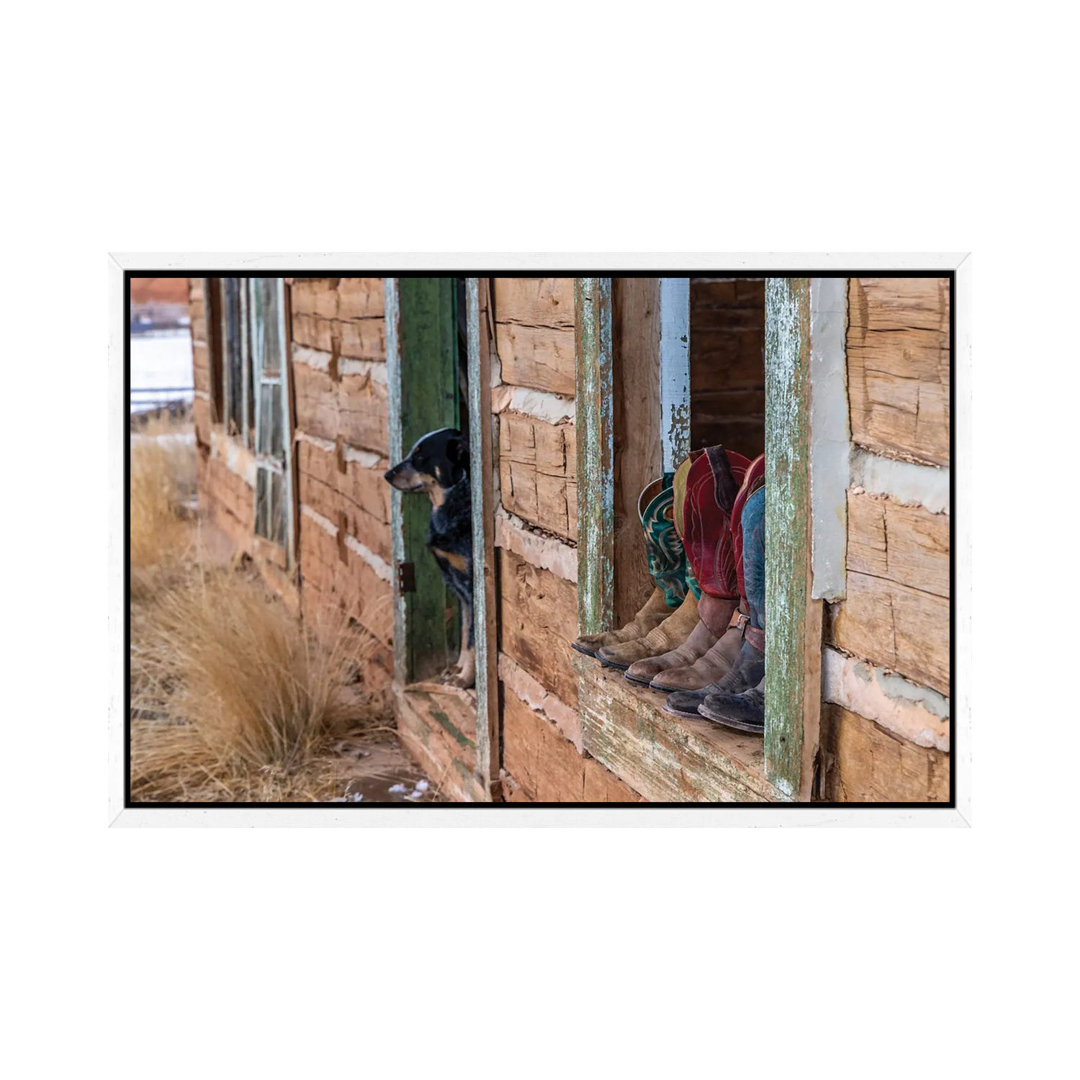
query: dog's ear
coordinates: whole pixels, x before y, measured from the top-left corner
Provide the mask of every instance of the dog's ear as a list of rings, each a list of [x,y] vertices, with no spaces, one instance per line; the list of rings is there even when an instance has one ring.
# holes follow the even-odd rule
[[[468,461],[468,448],[460,434],[455,434],[449,439],[446,450],[448,459],[454,464],[464,467]]]

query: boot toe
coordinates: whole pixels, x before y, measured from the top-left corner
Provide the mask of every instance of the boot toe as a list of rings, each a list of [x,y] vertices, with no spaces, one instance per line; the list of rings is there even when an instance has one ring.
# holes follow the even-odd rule
[[[698,710],[701,716],[713,722],[735,730],[756,734],[762,734],[764,729],[764,711],[763,702],[748,694],[732,694],[720,692],[708,695],[700,705]]]
[[[617,645],[605,646],[598,650],[597,657],[603,664],[625,670],[634,662],[650,656],[651,652],[647,646],[643,646],[641,642],[630,642]]]
[[[630,662],[636,658],[632,657],[627,661],[622,660],[617,646],[605,646],[597,651],[595,656],[604,666],[616,668],[622,670],[626,670]]]
[[[715,673],[701,672],[692,665],[684,667],[668,669],[657,675],[649,685],[654,689],[668,692],[685,691],[696,691],[708,685],[715,680]]]
[[[663,668],[663,664],[656,658],[647,658],[633,662],[626,671],[625,677],[631,681],[644,685],[650,685],[653,679]]]
[[[580,653],[595,659],[598,658],[597,653],[597,646],[586,639],[579,639],[571,643],[571,648]]]
[[[694,719],[700,719],[698,708],[707,695],[700,691],[679,691],[670,694],[665,702],[664,711],[682,717]]]

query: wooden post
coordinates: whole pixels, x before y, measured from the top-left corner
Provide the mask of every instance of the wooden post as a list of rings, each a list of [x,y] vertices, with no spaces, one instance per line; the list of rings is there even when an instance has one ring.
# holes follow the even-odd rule
[[[579,278],[575,280],[577,398],[576,411],[578,466],[578,588],[579,632],[585,634],[607,631],[612,625],[614,609],[614,508],[612,358],[612,283],[610,278]]]
[[[384,278],[386,327],[390,463],[400,461],[419,437],[433,430],[458,424],[454,278]],[[431,509],[428,499],[393,490],[391,505],[391,533],[394,564],[394,629],[395,681],[400,685],[428,677],[447,665],[456,655],[457,639],[447,620],[447,608],[452,602],[437,565],[425,549]]]
[[[660,400],[661,412],[660,427],[664,475],[671,475],[690,452],[690,374],[689,351],[690,317],[690,278],[660,278]]]
[[[496,617],[496,592],[494,540],[494,479],[495,470],[491,400],[490,334],[488,317],[490,300],[488,279],[467,278],[466,283],[466,301],[470,438],[470,463],[473,540],[473,615],[475,650],[475,687],[477,702],[476,742],[476,772],[482,789],[490,794],[498,783],[500,763]]]
[[[767,778],[785,797],[806,802],[810,798],[818,740],[821,688],[821,632],[822,602],[811,598],[811,510],[809,468],[810,422],[810,290],[807,278],[767,278],[766,283],[766,681],[765,761]]]

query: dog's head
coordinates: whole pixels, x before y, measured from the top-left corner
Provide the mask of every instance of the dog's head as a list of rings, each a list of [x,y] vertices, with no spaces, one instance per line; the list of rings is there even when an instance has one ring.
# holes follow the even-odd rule
[[[468,450],[460,432],[453,428],[443,428],[424,435],[413,446],[406,458],[385,473],[385,479],[394,487],[406,492],[427,492],[435,502],[438,493],[451,487],[468,474]]]

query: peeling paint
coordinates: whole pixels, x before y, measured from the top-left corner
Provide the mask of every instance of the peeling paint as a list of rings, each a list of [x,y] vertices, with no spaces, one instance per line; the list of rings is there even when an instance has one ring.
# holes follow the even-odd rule
[[[950,750],[949,729],[950,701],[935,690],[912,683],[902,677],[830,648],[823,650],[823,696],[825,700],[841,706],[922,747],[931,747],[946,752]]]
[[[575,278],[577,395],[578,496],[578,532],[579,632],[600,633],[610,628],[614,605],[614,513],[612,343],[612,291],[610,278]]]
[[[820,696],[820,680],[808,670],[812,658],[820,657],[820,602],[811,606],[809,566],[811,531],[809,479],[809,392],[810,342],[809,282],[806,278],[767,278],[765,285],[766,323],[766,696],[765,752],[767,779],[788,796],[809,794],[803,753],[806,730],[810,730],[815,740]]]
[[[389,460],[399,462],[404,456],[402,424],[400,313],[398,285],[396,277],[384,278],[384,307],[386,334],[386,366],[388,397],[388,410]],[[408,680],[408,651],[406,645],[406,598],[399,588],[396,573],[393,577],[394,649],[394,680],[403,686]],[[394,565],[401,565],[405,560],[405,545],[402,508],[403,492],[391,486],[391,535],[392,557]]]
[[[660,428],[662,444],[662,470],[671,474],[690,451],[690,374],[689,351],[690,278],[659,278],[660,363]]]
[[[846,597],[846,554],[847,532],[846,490],[849,484],[850,429],[845,342],[847,315],[847,278],[813,278],[810,283],[811,412],[810,431],[810,479],[813,525],[812,546],[812,598],[836,601]]]

